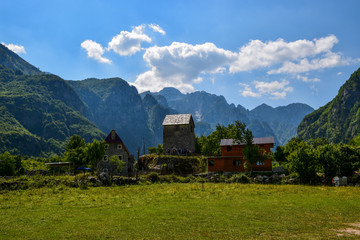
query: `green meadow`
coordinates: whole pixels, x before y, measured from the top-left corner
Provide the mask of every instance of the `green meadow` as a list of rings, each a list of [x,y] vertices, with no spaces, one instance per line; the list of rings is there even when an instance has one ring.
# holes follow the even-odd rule
[[[0,192],[0,239],[358,239],[360,236],[355,234],[360,222],[360,187],[338,187],[287,185],[275,185],[204,183],[174,183],[170,184],[157,184],[107,187],[92,187],[87,189],[71,188],[62,186]]]

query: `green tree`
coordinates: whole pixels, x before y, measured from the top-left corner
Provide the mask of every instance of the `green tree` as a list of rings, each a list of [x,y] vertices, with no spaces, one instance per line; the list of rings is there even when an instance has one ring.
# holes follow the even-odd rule
[[[74,167],[75,168],[76,168],[86,163],[85,144],[85,140],[79,136],[77,135],[73,135],[70,139],[65,148],[64,159],[69,162],[73,163]]]
[[[243,141],[245,141],[245,145],[243,149],[243,153],[245,161],[245,168],[250,171],[250,174],[252,174],[253,166],[258,161],[262,162],[265,161],[268,156],[262,151],[258,145],[254,145],[253,142],[253,137],[252,132],[248,129],[246,129],[244,135],[241,137],[243,137]]]
[[[304,183],[312,183],[316,180],[318,168],[319,168],[319,165],[315,156],[314,157],[313,149],[306,143],[302,141],[297,145],[297,149],[290,153],[288,157],[289,161],[289,166],[291,171],[294,172],[298,173],[300,181]]]
[[[115,156],[111,156],[110,159],[109,159],[113,167],[111,168],[113,169],[109,169],[111,174],[113,175],[113,174],[117,173],[121,173],[125,166],[125,162],[121,160],[120,159],[118,156],[114,155]]]
[[[90,165],[93,170],[96,169],[97,163],[104,157],[105,151],[105,141],[101,141],[93,140],[93,142],[91,143],[86,144],[85,149],[86,162],[90,164]]]
[[[288,153],[285,151],[285,147],[283,146],[277,146],[275,150],[274,154],[275,162],[276,160],[279,164],[279,165],[283,166],[287,163],[287,159]]]
[[[319,164],[320,169],[319,170],[324,173],[324,177],[326,182],[331,185],[332,179],[332,178],[339,174],[340,172],[340,168],[338,159],[337,155],[338,155],[339,148],[334,144],[322,144],[324,145],[319,145],[315,148],[313,150]]]
[[[5,152],[5,153],[0,155],[0,176],[14,176],[16,172],[16,165],[15,161],[13,157],[9,152]]]
[[[359,170],[360,164],[360,150],[358,147],[354,147],[349,145],[341,144],[339,144],[338,147],[339,148],[336,156],[339,162],[340,174],[343,176],[349,176],[353,175],[355,171]]]
[[[151,154],[159,154],[157,155],[163,154],[163,145],[161,144],[159,144],[155,147],[150,147],[148,148],[148,152]]]
[[[220,145],[221,139],[233,139],[237,142],[244,142],[246,131],[251,131],[246,129],[245,123],[241,123],[236,120],[234,124],[230,124],[226,127],[218,124],[215,131],[208,136],[207,137],[203,136],[196,138],[196,149],[197,153],[208,156],[221,156],[221,147]]]

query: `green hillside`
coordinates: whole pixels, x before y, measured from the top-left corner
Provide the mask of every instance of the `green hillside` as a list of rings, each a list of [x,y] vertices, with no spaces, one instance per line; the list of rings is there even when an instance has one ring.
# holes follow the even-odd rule
[[[298,127],[298,136],[306,141],[314,138],[319,138],[323,137],[327,139],[331,142],[337,143],[342,142],[346,143],[360,133],[360,68],[354,72],[346,82],[340,89],[337,96],[331,101],[322,107],[305,117]]]
[[[32,65],[7,48],[7,47],[2,44],[0,44],[0,63],[1,65],[11,69],[14,70],[19,71],[16,73],[22,72],[20,73],[31,75],[42,74],[42,72],[37,68]]]
[[[45,74],[37,75],[22,75],[18,72],[0,65],[0,152],[8,151],[15,154],[35,156],[48,155],[52,153],[60,154],[64,149],[65,142],[73,135],[78,134],[88,141],[103,138],[104,134],[92,123],[82,115],[85,110],[85,106],[78,96],[68,83],[62,79],[54,75]]]

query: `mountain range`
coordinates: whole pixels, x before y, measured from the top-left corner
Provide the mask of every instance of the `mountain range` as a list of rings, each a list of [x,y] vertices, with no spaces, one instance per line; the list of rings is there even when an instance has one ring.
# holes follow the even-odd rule
[[[307,141],[308,141],[314,138],[325,138],[330,142],[338,143],[341,142],[346,143],[360,133],[360,67],[357,71],[356,70],[339,90],[337,96],[331,101],[324,106],[318,109],[305,117],[299,125],[297,130],[299,137]]]
[[[61,154],[67,141],[73,134],[77,134],[89,141],[93,139],[102,139],[114,128],[126,145],[131,153],[135,154],[145,139],[146,147],[154,146],[162,142],[162,122],[166,114],[189,113],[194,116],[196,135],[208,135],[215,129],[217,124],[227,125],[237,120],[245,123],[253,132],[254,136],[259,137],[274,136],[277,145],[285,144],[291,137],[296,136],[296,128],[306,114],[312,113],[314,109],[307,105],[299,103],[274,108],[263,104],[250,111],[240,105],[229,104],[223,96],[219,96],[202,91],[184,94],[174,88],[165,88],[159,92],[146,92],[139,94],[137,89],[121,78],[99,79],[92,78],[79,81],[64,80],[60,77],[42,72],[0,44],[0,145],[0,152],[8,151],[15,154],[35,156],[49,155],[53,153]]]

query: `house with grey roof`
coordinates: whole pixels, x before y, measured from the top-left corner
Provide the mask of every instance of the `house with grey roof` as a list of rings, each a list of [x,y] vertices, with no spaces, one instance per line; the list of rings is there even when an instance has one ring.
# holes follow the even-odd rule
[[[195,152],[195,135],[194,131],[195,125],[191,114],[175,114],[171,115],[166,115],[162,125],[163,125],[163,148],[165,154],[170,153],[175,150],[176,152],[180,151],[191,152]]]

